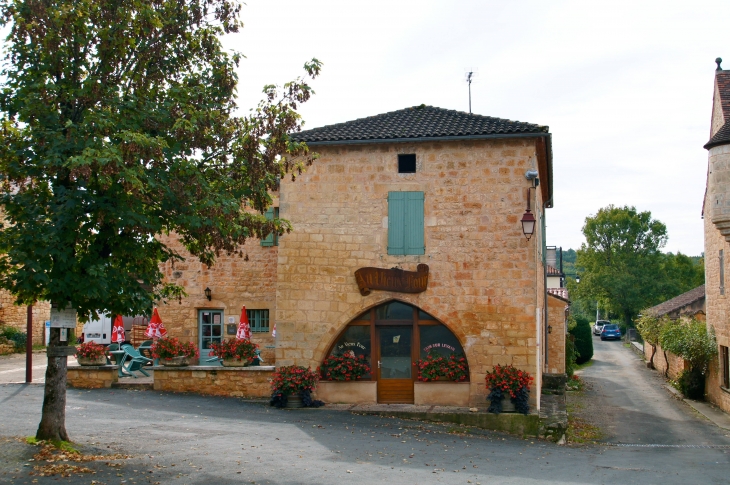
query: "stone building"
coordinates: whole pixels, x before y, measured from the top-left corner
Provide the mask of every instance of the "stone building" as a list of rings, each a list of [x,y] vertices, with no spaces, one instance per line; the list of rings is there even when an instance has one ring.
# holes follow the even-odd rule
[[[721,59],[717,59],[717,66],[713,89],[713,103],[709,142],[704,146],[708,151],[708,162],[706,192],[703,207],[705,250],[705,302],[707,323],[714,328],[719,348],[719,358],[711,367],[706,389],[707,398],[725,411],[730,413],[730,359],[727,352],[730,347],[730,303],[725,285],[726,275],[726,260],[730,251],[730,72],[721,68]]]
[[[549,348],[555,342],[564,350],[564,331],[548,335],[549,314],[564,313],[565,301],[556,301],[558,311],[548,310],[545,283],[545,211],[553,201],[551,136],[547,127],[420,105],[406,109],[298,133],[294,138],[306,142],[320,157],[294,182],[283,180],[273,209],[292,223],[293,231],[271,242],[248,241],[243,249],[249,259],[223,257],[211,270],[192,260],[164,268],[168,278],[186,286],[189,298],[161,306],[160,313],[171,334],[204,344],[212,336],[228,336],[228,320],[237,321],[242,304],[250,310],[267,310],[267,331],[276,323],[276,340],[268,332],[254,333],[254,340],[272,352],[264,359],[279,366],[294,364],[317,367],[327,356],[353,350],[368,357],[374,371],[358,389],[322,390],[330,401],[443,403],[477,405],[486,404],[485,374],[497,364],[512,364],[536,377],[531,400],[538,409],[542,372],[564,372],[564,363]],[[464,354],[469,364],[469,382],[447,391],[437,383],[419,383],[413,362],[431,352]],[[527,240],[521,221],[526,213],[535,215],[534,234]],[[211,289],[210,301],[203,295],[206,287]]]

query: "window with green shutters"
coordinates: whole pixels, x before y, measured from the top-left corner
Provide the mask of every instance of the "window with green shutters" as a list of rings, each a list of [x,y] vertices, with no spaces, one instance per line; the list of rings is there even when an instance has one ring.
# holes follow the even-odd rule
[[[249,320],[250,327],[252,332],[256,333],[267,332],[269,331],[269,309],[263,309],[261,310],[247,310],[247,316]]]
[[[388,197],[388,254],[395,255],[420,255],[425,254],[424,232],[424,192],[389,192]]]
[[[261,245],[266,247],[271,246],[278,246],[278,238],[276,234],[272,233],[268,235],[268,236],[261,240]],[[265,216],[267,220],[272,220],[279,217],[279,207],[271,207],[266,211]]]

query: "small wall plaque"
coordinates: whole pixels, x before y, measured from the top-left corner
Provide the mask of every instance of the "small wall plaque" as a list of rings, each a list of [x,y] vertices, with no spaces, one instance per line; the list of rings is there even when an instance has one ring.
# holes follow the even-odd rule
[[[235,324],[227,324],[226,327],[226,331],[227,335],[236,335],[237,333],[237,325]]]

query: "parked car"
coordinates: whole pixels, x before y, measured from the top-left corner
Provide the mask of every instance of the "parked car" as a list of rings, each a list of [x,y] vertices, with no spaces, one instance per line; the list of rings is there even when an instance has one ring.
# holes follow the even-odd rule
[[[601,340],[605,340],[612,339],[620,340],[622,336],[621,331],[618,325],[614,324],[605,324],[602,329],[600,335]]]
[[[599,320],[595,322],[593,329],[593,334],[597,336],[599,336],[600,335],[602,330],[605,325],[610,324],[610,321],[600,320]]]

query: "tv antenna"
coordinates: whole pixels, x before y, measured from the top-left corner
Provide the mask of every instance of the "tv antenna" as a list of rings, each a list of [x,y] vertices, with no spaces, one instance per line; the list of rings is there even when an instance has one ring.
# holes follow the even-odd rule
[[[477,73],[470,69],[466,74],[466,75],[465,79],[468,84],[469,100],[469,114],[472,114],[471,99],[471,84],[473,80]]]

